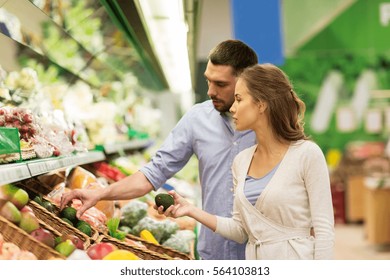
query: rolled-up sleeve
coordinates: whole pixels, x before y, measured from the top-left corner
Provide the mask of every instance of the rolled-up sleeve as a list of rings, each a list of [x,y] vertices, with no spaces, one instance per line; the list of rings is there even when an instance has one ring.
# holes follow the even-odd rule
[[[140,170],[148,179],[156,190],[162,186],[165,182],[186,165],[193,153],[192,142],[192,133],[189,119],[191,112],[187,112],[170,133],[165,141],[150,162],[140,169]]]

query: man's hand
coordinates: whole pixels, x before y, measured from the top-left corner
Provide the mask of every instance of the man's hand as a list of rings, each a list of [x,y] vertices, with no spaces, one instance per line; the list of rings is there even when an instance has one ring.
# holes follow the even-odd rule
[[[60,208],[61,210],[65,207],[70,203],[71,203],[73,199],[78,199],[82,202],[82,206],[78,209],[77,214],[77,218],[79,218],[83,215],[85,211],[92,207],[96,205],[96,204],[99,200],[99,190],[93,189],[90,190],[86,189],[76,189],[66,193],[63,193],[61,199]]]

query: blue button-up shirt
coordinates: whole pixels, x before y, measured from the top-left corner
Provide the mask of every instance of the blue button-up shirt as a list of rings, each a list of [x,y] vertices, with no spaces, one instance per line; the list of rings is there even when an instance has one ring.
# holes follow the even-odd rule
[[[238,132],[234,130],[228,117],[215,109],[210,100],[194,105],[182,118],[171,132],[161,147],[151,161],[141,169],[156,190],[183,167],[194,153],[199,160],[199,175],[202,192],[202,206],[204,210],[212,214],[224,217],[231,217],[233,206],[233,182],[231,168],[234,157],[242,150],[255,144],[255,134],[251,131]],[[240,244],[224,238],[202,225],[199,233],[197,249],[201,258],[206,260],[213,259],[223,260],[228,259],[245,259],[245,244]]]

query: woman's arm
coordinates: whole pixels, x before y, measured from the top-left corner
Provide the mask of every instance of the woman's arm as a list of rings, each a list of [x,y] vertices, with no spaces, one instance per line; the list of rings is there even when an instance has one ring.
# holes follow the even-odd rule
[[[334,235],[334,217],[330,185],[329,172],[327,167],[325,158],[320,148],[314,146],[306,154],[307,157],[304,165],[305,183],[308,195],[312,220],[315,236],[315,259],[333,259]]]

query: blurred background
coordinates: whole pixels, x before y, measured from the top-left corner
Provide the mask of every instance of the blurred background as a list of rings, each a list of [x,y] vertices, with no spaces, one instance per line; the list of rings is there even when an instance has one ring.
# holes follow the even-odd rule
[[[336,259],[390,259],[390,148],[388,144],[390,128],[390,2],[385,0],[109,0],[92,1],[58,0],[0,0],[0,106],[4,111],[1,115],[14,114],[17,109],[33,114],[35,126],[0,116],[0,141],[0,184],[18,183],[54,172],[60,172],[72,165],[82,166],[109,183],[119,179],[101,167],[103,162],[109,168],[116,167],[125,175],[130,175],[148,160],[180,118],[193,104],[207,100],[207,85],[203,76],[209,51],[221,41],[232,38],[242,40],[256,50],[261,63],[269,62],[281,67],[292,80],[296,93],[306,102],[305,130],[320,146],[326,157],[330,175],[336,226]],[[178,189],[197,202],[199,196],[196,158],[166,186]],[[4,128],[18,128],[20,143],[15,146],[6,142],[13,136]],[[33,159],[50,159],[51,164],[44,163]]]

